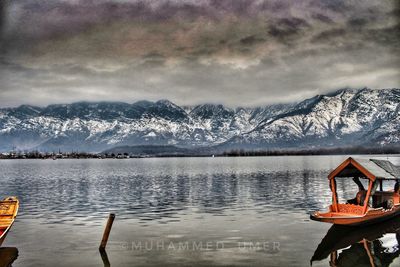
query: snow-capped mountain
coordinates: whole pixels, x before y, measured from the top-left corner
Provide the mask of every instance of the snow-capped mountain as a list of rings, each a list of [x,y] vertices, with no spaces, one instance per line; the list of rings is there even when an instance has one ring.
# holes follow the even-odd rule
[[[27,150],[35,149],[46,150],[72,150],[99,151],[116,146],[129,145],[174,145],[184,147],[194,147],[203,146],[268,148],[273,147],[339,146],[360,144],[373,145],[400,144],[400,89],[389,89],[381,90],[363,89],[359,90],[343,89],[327,95],[320,95],[296,104],[282,104],[253,108],[228,108],[221,105],[209,104],[180,107],[167,100],[154,102],[142,101],[131,104],[116,102],[80,103],[50,105],[44,108],[25,105],[15,108],[0,109],[0,151],[7,151],[12,149]]]
[[[400,144],[400,89],[376,90],[365,88],[360,90],[345,89],[326,95],[319,95],[301,102],[295,106],[288,113],[280,114],[269,120],[263,121],[252,130],[244,134],[236,136],[228,141],[225,145],[233,145],[243,147],[251,146],[274,147],[296,147],[366,145],[377,145]]]
[[[52,105],[43,108],[24,105],[16,108],[10,108],[0,109],[0,150],[4,151],[15,148],[22,150],[26,149],[55,150],[77,150],[98,151],[119,145],[177,145],[186,147],[201,146],[208,146],[221,143],[238,134],[250,131],[262,120],[279,112],[286,112],[291,105],[282,105],[279,110],[273,106],[255,109],[249,109],[239,108],[235,110],[226,108],[221,105],[202,105],[184,109],[166,100],[156,102],[142,101],[132,104],[113,102],[90,103],[86,102]]]

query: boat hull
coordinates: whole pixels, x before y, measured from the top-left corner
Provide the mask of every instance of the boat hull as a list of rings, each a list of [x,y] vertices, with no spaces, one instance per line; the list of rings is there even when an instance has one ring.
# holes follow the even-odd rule
[[[0,245],[1,247],[4,241],[7,236],[7,235],[10,230],[12,226],[14,221],[6,228],[0,228]]]
[[[10,230],[13,224],[18,213],[19,206],[19,202],[17,198],[15,197],[8,197],[1,201],[0,202],[0,246],[1,246]]]
[[[310,219],[317,221],[335,224],[338,225],[349,225],[353,226],[366,225],[370,224],[377,223],[390,219],[400,214],[400,205],[397,205],[390,210],[376,209],[369,210],[365,215],[346,214],[342,213],[329,212],[325,213],[313,212],[310,215]]]

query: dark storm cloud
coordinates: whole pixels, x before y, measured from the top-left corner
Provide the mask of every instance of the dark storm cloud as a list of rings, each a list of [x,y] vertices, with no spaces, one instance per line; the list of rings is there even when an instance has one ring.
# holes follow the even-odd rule
[[[291,38],[295,38],[304,31],[311,27],[310,26],[304,19],[296,18],[282,18],[284,19],[279,19],[272,23],[269,27],[269,35],[277,39],[282,42],[286,42]]]
[[[327,16],[320,13],[314,13],[313,15],[312,13],[312,18],[321,22],[323,22],[327,24],[331,24],[335,22],[332,19]]]
[[[250,105],[280,101],[290,101],[344,86],[361,87],[398,87],[400,82],[400,67],[399,0],[374,1],[308,0],[183,0],[179,1],[157,0],[13,0],[7,7],[2,0],[3,13],[0,22],[0,32],[3,42],[3,49],[0,55],[0,105],[14,105],[24,102],[43,104],[79,100],[127,100],[167,98],[182,104],[216,101],[234,105]]]
[[[0,1],[0,50],[1,48],[2,41],[3,35],[3,31],[5,26],[6,8],[7,2],[4,0],[2,1]]]
[[[251,46],[256,44],[265,42],[266,40],[263,38],[258,37],[254,35],[250,35],[250,36],[245,37],[241,39],[240,38],[240,43],[243,45],[247,46]]]
[[[294,46],[303,45],[302,38],[296,38],[300,35],[309,36],[323,32],[334,31],[337,26],[341,31],[349,28],[359,31],[368,30],[372,23],[378,20],[384,25],[388,22],[387,14],[383,11],[391,12],[390,5],[395,6],[395,2],[387,1],[377,7],[371,0],[361,4],[354,1],[341,1],[337,0],[321,1],[259,1],[253,0],[181,1],[60,1],[16,0],[13,4],[14,20],[6,35],[11,52],[18,49],[18,53],[24,52],[34,54],[35,56],[60,51],[62,55],[66,52],[88,54],[104,53],[112,49],[124,56],[143,56],[154,51],[171,56],[181,56],[228,52],[236,53],[242,51],[240,45],[249,46],[245,38],[252,37],[248,40],[256,40],[259,45],[274,45],[273,41]]]
[[[317,6],[323,9],[326,9],[331,10],[335,12],[345,12],[352,8],[353,8],[351,4],[350,5],[347,3],[352,2],[354,3],[354,1],[340,0],[317,0],[311,2],[313,6],[314,5]]]
[[[342,28],[333,28],[335,29],[331,29],[324,31],[323,31],[315,35],[311,40],[314,43],[329,43],[340,37],[344,37],[347,33],[346,29]]]
[[[6,5],[5,1],[1,1],[0,4],[0,30],[4,29],[3,28],[4,21],[5,19],[4,20],[5,16],[5,3]]]

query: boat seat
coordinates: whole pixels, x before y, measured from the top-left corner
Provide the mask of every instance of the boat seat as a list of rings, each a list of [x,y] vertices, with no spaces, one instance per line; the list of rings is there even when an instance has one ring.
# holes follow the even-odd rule
[[[345,214],[351,214],[362,215],[363,213],[363,207],[359,205],[349,204],[344,204],[340,203],[338,204],[337,205],[338,211],[334,213],[336,213],[336,214],[340,213]],[[330,212],[334,212],[334,209],[332,205],[330,207]]]
[[[391,205],[399,203],[400,197],[398,193],[394,193],[393,191],[377,191],[373,196],[373,207],[375,208],[382,207],[386,209],[389,208],[390,203],[391,201]]]
[[[0,228],[8,227],[13,221],[13,219],[1,219],[0,222]]]

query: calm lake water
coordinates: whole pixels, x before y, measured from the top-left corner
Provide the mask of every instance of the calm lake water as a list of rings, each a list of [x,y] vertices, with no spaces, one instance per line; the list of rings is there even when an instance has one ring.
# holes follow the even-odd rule
[[[330,203],[331,197],[326,176],[331,170],[347,157],[341,156],[300,156],[294,157],[194,158],[133,159],[121,160],[0,160],[0,196],[17,195],[21,202],[19,216],[2,247],[16,247],[20,253],[12,266],[103,266],[103,261],[97,250],[109,212],[117,213],[107,250],[108,259],[112,266],[310,266],[310,261],[316,251],[313,266],[329,266],[329,249],[332,244],[345,244],[338,252],[340,266],[362,266],[370,262],[365,246],[371,249],[374,260],[400,267],[399,252],[400,235],[396,233],[400,218],[381,226],[359,232],[333,228],[328,224],[310,221],[308,211],[326,208]],[[351,181],[341,180],[338,184],[339,193],[345,198],[353,198],[357,189]],[[395,164],[400,164],[400,157],[388,157]],[[365,245],[357,242],[364,238],[371,240]],[[343,243],[343,237],[352,240],[350,244]],[[315,251],[324,238],[323,244]],[[386,234],[379,232],[385,230]]]

